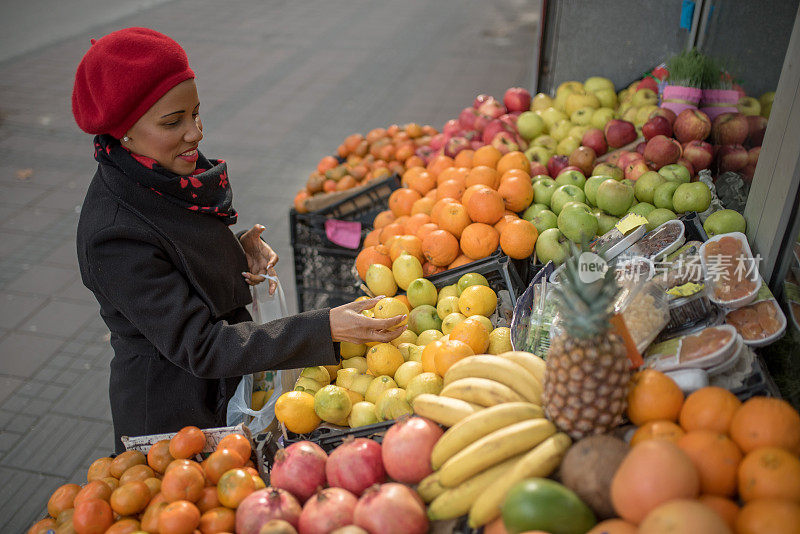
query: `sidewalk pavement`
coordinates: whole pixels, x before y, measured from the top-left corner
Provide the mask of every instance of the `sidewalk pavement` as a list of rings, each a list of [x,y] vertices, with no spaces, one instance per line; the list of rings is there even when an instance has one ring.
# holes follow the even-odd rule
[[[84,483],[87,465],[114,450],[108,395],[109,336],[92,295],[80,284],[75,251],[75,231],[83,196],[95,168],[90,137],[75,127],[69,103],[74,72],[91,39],[127,26],[148,26],[172,36],[186,48],[197,77],[206,136],[203,143],[206,155],[227,159],[240,221],[234,231],[260,222],[268,227],[264,237],[282,257],[278,269],[291,309],[295,307],[288,213],[294,195],[322,155],[331,153],[346,135],[393,123],[420,122],[440,127],[482,92],[500,97],[507,87],[527,84],[538,40],[539,0],[448,0],[289,2],[249,0],[172,0],[89,29],[0,63],[0,222],[0,480],[0,532],[22,532],[43,513],[49,493],[64,482]]]

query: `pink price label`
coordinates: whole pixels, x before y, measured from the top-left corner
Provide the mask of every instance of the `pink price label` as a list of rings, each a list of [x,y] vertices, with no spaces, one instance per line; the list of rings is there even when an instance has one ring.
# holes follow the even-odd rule
[[[357,222],[345,221],[329,219],[325,223],[325,228],[327,237],[331,242],[340,246],[352,249],[358,249],[361,241],[361,223]]]

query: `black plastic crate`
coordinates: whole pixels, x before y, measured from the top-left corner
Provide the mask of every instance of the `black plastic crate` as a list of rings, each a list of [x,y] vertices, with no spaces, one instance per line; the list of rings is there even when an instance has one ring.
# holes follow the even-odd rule
[[[342,444],[346,438],[350,437],[357,438],[365,438],[372,439],[380,443],[387,430],[396,422],[394,419],[351,429],[342,430],[321,426],[308,434],[297,434],[285,429],[279,441],[284,447],[300,441],[310,441],[319,445],[328,453],[332,452],[335,448]]]
[[[514,308],[517,300],[526,287],[509,257],[501,253],[496,253],[491,256],[429,277],[427,278],[439,289],[448,285],[456,284],[461,276],[470,273],[480,273],[487,279],[490,287],[498,294],[498,306],[496,326],[510,326]]]
[[[393,175],[368,187],[317,212],[299,213],[293,208],[289,212],[291,241],[294,259],[296,292],[298,311],[337,306],[350,302],[360,295],[354,261],[366,236],[372,228],[374,217],[388,207],[388,199],[392,192],[400,187],[399,176]],[[332,219],[361,223],[361,238],[357,249],[346,248],[330,241],[327,236],[325,222]]]

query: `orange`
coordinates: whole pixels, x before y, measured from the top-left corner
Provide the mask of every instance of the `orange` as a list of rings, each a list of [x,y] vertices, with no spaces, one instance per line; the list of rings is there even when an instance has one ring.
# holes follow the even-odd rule
[[[435,198],[430,198],[426,196],[418,200],[413,204],[412,209],[411,215],[421,214],[425,214],[429,215],[435,202]]]
[[[436,350],[434,354],[434,363],[437,375],[443,376],[452,365],[463,358],[476,354],[469,345],[459,340],[450,339],[444,342],[443,345]]]
[[[512,151],[502,156],[497,163],[496,169],[500,176],[501,176],[509,170],[514,169],[522,170],[526,173],[530,173],[530,162],[523,152],[517,151]]]
[[[393,298],[400,301],[401,302],[406,306],[407,310],[411,310],[412,308],[409,301],[407,296],[402,294],[400,295],[395,295]],[[335,374],[332,378],[334,382],[336,378]]]
[[[488,224],[478,223],[474,223],[469,225],[463,230],[460,241],[460,245],[461,249],[466,256],[474,260],[483,258],[488,256],[495,252],[499,244],[500,239],[497,230]]]
[[[207,511],[200,516],[199,529],[203,534],[207,534],[227,532],[234,532],[235,528],[235,512],[225,507],[218,507]]]
[[[458,201],[452,198],[447,197],[442,199],[435,202],[431,210],[430,216],[431,218],[431,222],[438,225],[440,221],[439,217],[441,213],[450,202]]]
[[[447,181],[454,181],[466,187],[466,179],[469,173],[469,169],[462,167],[451,167],[442,171],[438,176],[436,180],[437,182],[437,187]]]
[[[436,188],[432,189],[432,190],[425,194],[424,198],[430,198],[430,199],[435,201],[437,192]]]
[[[532,222],[522,219],[517,219],[509,221],[501,230],[499,242],[501,248],[505,254],[514,259],[522,259],[530,257],[533,253],[536,241],[538,238],[538,231]]]
[[[473,167],[480,166],[487,166],[496,169],[498,161],[500,160],[503,155],[498,149],[491,145],[486,145],[479,148],[473,153],[472,162]]]
[[[742,403],[738,398],[729,391],[721,387],[709,386],[700,389],[690,394],[683,403],[679,418],[680,424],[686,431],[697,430],[710,430],[722,433],[727,433],[734,415]]]
[[[388,205],[393,214],[397,217],[404,215],[410,215],[412,207],[415,201],[419,200],[423,196],[417,190],[400,188],[394,191],[389,198]]]
[[[660,439],[670,441],[676,444],[680,438],[685,434],[681,427],[671,421],[661,420],[649,421],[637,429],[631,439],[630,445],[634,446],[644,441],[652,439]]]
[[[498,188],[498,192],[503,199],[506,209],[515,212],[519,212],[523,211],[529,207],[533,200],[534,194],[533,186],[529,177],[511,176],[504,180]]]
[[[775,498],[788,500],[800,503],[800,461],[797,457],[783,449],[775,447],[762,447],[749,452],[739,466],[738,475],[738,486],[740,498],[745,502],[764,498]]]
[[[62,511],[73,508],[75,499],[81,490],[81,486],[73,483],[69,483],[61,486],[54,491],[48,501],[47,506],[48,513],[56,519]]]
[[[126,470],[134,465],[142,464],[146,464],[146,458],[142,452],[134,450],[126,451],[116,456],[110,464],[109,469],[110,475],[118,479],[119,479]],[[184,433],[181,437],[185,437]],[[171,439],[178,437],[177,435]]]
[[[151,446],[147,454],[147,464],[155,471],[163,474],[170,463],[174,459],[169,452],[169,440],[160,440]]]
[[[422,225],[430,222],[431,220],[429,214],[425,213],[416,213],[411,216],[405,225],[406,231],[411,235],[416,235],[419,229]],[[418,203],[423,201],[426,199],[422,199]]]
[[[465,255],[461,253],[452,263],[447,266],[447,270],[471,263],[473,260]]]
[[[477,319],[468,318],[455,326],[449,336],[449,340],[460,341],[468,345],[472,350],[474,354],[484,354],[489,346],[489,335],[484,326]]]
[[[627,411],[629,419],[639,427],[648,421],[661,420],[677,421],[683,401],[683,393],[673,380],[661,372],[651,369],[646,369],[633,376],[627,399]]]
[[[207,477],[212,484],[216,484],[221,476],[227,471],[231,469],[244,467],[245,459],[237,451],[229,449],[223,449],[213,452],[204,463],[204,469]]]
[[[454,180],[448,180],[439,185],[437,189],[437,200],[441,200],[444,198],[450,198],[456,200],[460,200],[465,190],[464,184]]]
[[[462,204],[466,206],[470,198],[475,191],[486,188],[491,189],[487,186],[479,184],[471,186],[469,186],[465,191],[462,196],[461,200]]]
[[[488,188],[483,188],[473,192],[466,206],[468,214],[472,221],[492,225],[499,221],[505,213],[505,206],[502,198],[498,192]]]
[[[453,161],[450,157],[442,155],[438,155],[431,159],[427,166],[427,170],[433,175],[437,177],[444,170],[453,166]]]
[[[415,257],[422,263],[424,261],[424,257],[422,253],[422,241],[417,237],[413,235],[403,235],[397,237],[392,244],[389,251],[392,262],[398,258],[401,254],[406,253]]]
[[[405,231],[404,227],[400,224],[396,223],[390,223],[381,229],[380,238],[381,243],[385,245],[389,240],[393,236],[405,235]]]
[[[74,530],[78,532],[97,533],[105,532],[114,522],[112,510],[108,502],[100,499],[89,499],[75,507],[72,519]]]
[[[422,195],[424,195],[435,187],[436,187],[436,178],[432,175],[423,169],[418,173],[412,174],[408,181],[408,187],[411,189],[416,191]]]
[[[27,534],[46,534],[50,531],[55,531],[58,526],[55,519],[48,517],[49,518],[42,519],[38,521],[28,529]]]
[[[449,232],[457,238],[460,238],[464,229],[472,223],[467,213],[466,208],[459,202],[452,202],[445,205],[443,209],[439,212],[439,224],[440,228]]]
[[[761,499],[746,503],[742,508],[736,518],[736,525],[735,530],[736,534],[798,534],[798,525],[800,525],[800,506],[795,502],[777,499]]]
[[[423,269],[423,273],[424,277],[429,277],[444,271],[446,267],[436,266],[428,262],[426,262],[422,265]]]
[[[211,509],[221,506],[218,497],[216,486],[208,486],[204,488],[201,496],[195,503],[202,514]]]
[[[444,230],[434,230],[427,235],[422,241],[423,253],[428,262],[437,266],[446,266],[453,262],[459,253],[459,241],[450,233]]]
[[[386,266],[391,269],[392,265],[392,261],[387,248],[383,245],[365,247],[356,258],[355,265],[360,278],[365,281],[366,272],[371,264],[381,264]]]
[[[86,484],[75,496],[73,505],[76,506],[82,502],[89,499],[98,498],[107,501],[109,500],[112,493],[112,489],[106,483],[101,480],[95,480]]]
[[[138,464],[127,469],[122,475],[119,480],[121,485],[137,480],[142,481],[155,476],[153,469],[144,464]]]
[[[502,237],[502,231],[509,222],[520,219],[516,214],[509,214],[507,213],[496,223],[493,226]]]
[[[436,369],[435,356],[439,349],[443,346],[445,342],[437,340],[426,344],[421,355],[421,361],[424,372],[428,372],[437,373]]]
[[[731,529],[735,529],[736,518],[739,512],[739,506],[730,499],[716,495],[711,495],[703,494],[698,497],[698,501],[715,511],[725,522]]]
[[[314,411],[314,396],[308,393],[296,391],[292,391],[283,394],[277,399],[275,407],[276,418],[282,423],[292,432],[299,434],[305,434],[311,432],[319,425],[321,421]]]
[[[195,501],[200,498],[202,491],[205,486],[205,471],[186,465],[180,465],[167,471],[163,477],[161,491],[168,502],[173,502],[179,500],[184,500]]]
[[[476,185],[484,185],[492,189],[497,189],[500,183],[500,178],[497,172],[494,168],[483,165],[479,166],[473,167],[466,178],[466,186],[469,187]]]
[[[158,532],[161,534],[191,534],[199,526],[201,514],[199,510],[193,503],[183,500],[166,504],[158,516]]]
[[[469,168],[473,166],[473,160],[474,150],[466,149],[459,152],[454,159],[454,165],[460,167],[465,167]]]
[[[426,223],[421,226],[418,230],[416,234],[418,238],[419,238],[424,242],[425,239],[430,233],[439,229],[438,225],[432,223]]]
[[[763,446],[776,446],[784,448],[796,455],[800,454],[800,416],[789,403],[781,399],[762,397],[752,397],[739,408],[733,417],[730,428],[730,434],[733,439],[745,453]]]
[[[407,159],[404,163],[405,163],[406,167],[410,168],[415,167],[424,167],[425,163],[419,156],[413,155]]]
[[[256,490],[256,485],[251,474],[246,469],[236,468],[226,472],[221,476],[217,486],[218,497],[219,501],[223,506],[234,509],[250,494]]]
[[[109,500],[112,510],[120,515],[124,516],[136,514],[144,510],[147,506],[151,498],[150,488],[143,481],[135,481],[122,485],[113,491]],[[201,482],[200,491],[202,488],[205,481]]]
[[[731,497],[736,494],[737,469],[742,458],[741,452],[732,440],[723,434],[705,430],[690,431],[680,438],[677,444],[690,458],[698,471],[702,493]]]
[[[511,178],[516,177],[527,179],[531,183],[531,176],[526,172],[522,170],[518,169],[511,169],[502,174],[500,178],[500,185],[506,181]]]
[[[373,222],[373,227],[376,229],[380,229],[395,221],[396,218],[394,214],[391,210],[384,210],[377,214]]]
[[[587,534],[637,534],[637,526],[621,519],[616,518],[614,519],[609,519],[601,522],[594,526]]]
[[[132,534],[137,532],[141,532],[140,524],[138,520],[131,518],[126,518],[117,521],[110,527],[106,530],[104,534]]]
[[[639,525],[638,534],[673,534],[682,533],[723,534],[731,534],[730,530],[724,520],[712,509],[695,500],[683,499],[678,499],[660,505],[649,513]]]

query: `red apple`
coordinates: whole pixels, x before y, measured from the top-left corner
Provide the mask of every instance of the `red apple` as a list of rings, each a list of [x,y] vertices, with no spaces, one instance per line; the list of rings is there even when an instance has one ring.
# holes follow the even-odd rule
[[[640,154],[640,155],[644,156],[644,152],[647,144],[645,141],[641,141],[643,142],[638,143],[635,148],[636,153]]]
[[[503,115],[507,113],[507,110],[503,104],[498,101],[493,97],[490,97],[478,107],[478,112],[486,114],[494,118],[498,118]]]
[[[715,144],[724,145],[740,145],[744,143],[748,136],[749,130],[749,124],[746,116],[740,113],[723,113],[715,118],[712,124],[712,138]]]
[[[478,115],[473,126],[476,131],[481,132],[495,119],[485,114],[478,113]]]
[[[548,172],[547,174],[552,177],[557,176],[562,169],[568,165],[568,157],[564,155],[553,155],[548,161],[547,166]]]
[[[485,102],[489,99],[492,98],[490,95],[484,94],[478,94],[480,95],[476,96],[473,102],[473,106],[476,110],[477,109]]]
[[[473,129],[475,125],[476,120],[478,116],[478,111],[471,107],[468,107],[463,109],[459,115],[458,121],[461,127],[465,129]]]
[[[589,176],[594,166],[596,157],[597,157],[596,153],[592,148],[585,146],[580,146],[571,153],[568,160],[569,164],[577,167],[585,176]]]
[[[671,127],[675,123],[676,116],[675,112],[670,109],[666,108],[658,108],[652,112],[648,118],[649,120],[657,116],[665,117],[669,122]]]
[[[643,89],[650,89],[656,93],[658,93],[658,86],[656,81],[652,78],[648,76],[639,82],[636,87],[636,91]]]
[[[710,167],[714,157],[714,151],[712,145],[706,142],[694,140],[683,145],[683,157],[690,162],[696,171],[707,169]]]
[[[502,131],[495,135],[491,143],[496,148],[503,154],[511,152],[519,151],[523,148],[518,143],[513,133]]]
[[[483,129],[482,138],[484,144],[491,144],[492,141],[498,133],[503,132],[511,133],[515,134],[515,128],[513,128],[506,123],[498,119],[494,119]]]
[[[764,117],[759,115],[757,116],[747,116],[748,128],[748,135],[747,142],[749,145],[754,147],[762,145],[767,126],[768,120]]]
[[[483,139],[474,139],[470,141],[470,147],[472,150],[476,150],[482,147],[483,146],[485,146],[482,140]]]
[[[693,165],[685,157],[681,157],[678,161],[677,163],[685,167],[688,171],[690,175],[690,176],[694,177],[695,175],[695,170]]]
[[[604,132],[609,147],[618,148],[624,146],[636,140],[637,134],[634,125],[630,122],[617,119],[612,119],[606,124]]]
[[[531,96],[530,92],[523,88],[517,87],[511,87],[505,93],[503,99],[503,103],[509,111],[526,111],[530,110],[531,100]]]
[[[442,132],[446,135],[451,137],[458,131],[462,128],[457,120],[451,119],[446,122],[443,127]]]
[[[663,135],[669,137],[673,136],[673,130],[672,125],[667,118],[660,115],[657,115],[650,118],[642,127],[642,133],[647,141],[658,135]]]
[[[507,113],[501,116],[497,119],[512,127],[515,133],[517,132],[516,123],[517,123],[518,115]]]
[[[431,137],[429,144],[430,148],[435,151],[443,148],[446,143],[448,139],[442,132]]]
[[[638,161],[644,161],[643,156],[637,152],[626,151],[626,153],[622,154],[617,161],[616,165],[624,169],[631,163]]]
[[[534,161],[530,163],[530,170],[529,172],[530,176],[544,175],[548,175],[548,170],[546,166],[538,162]]]
[[[739,171],[747,165],[748,161],[748,152],[742,145],[726,145],[719,147],[717,154],[717,163],[719,172],[735,171]]]
[[[662,135],[657,135],[647,142],[644,152],[644,157],[647,164],[656,171],[666,165],[676,163],[682,154],[682,149],[680,144],[673,138]]]
[[[623,167],[619,163],[619,161],[623,155],[630,153],[630,151],[624,150],[618,150],[610,153],[606,159],[606,163],[616,166]]]
[[[678,115],[673,126],[675,137],[682,143],[686,143],[693,140],[705,140],[708,136],[711,130],[711,122],[708,116],[704,113],[696,109],[686,109]]]
[[[582,138],[581,144],[594,150],[597,156],[603,155],[607,152],[608,148],[603,131],[597,128],[589,128],[584,134]]]
[[[745,97],[747,96],[743,88],[738,84],[732,84],[732,89],[736,90],[739,94],[739,98]]]
[[[748,163],[744,168],[739,171],[743,176],[743,181],[748,184],[751,183],[755,172],[756,166],[752,164]]]
[[[624,173],[625,179],[629,179],[634,181],[638,179],[641,175],[651,170],[646,163],[642,160],[637,160],[630,164],[625,167]]]
[[[421,158],[426,165],[433,159],[434,155],[438,152],[430,146],[421,146],[416,149],[415,155]]]
[[[757,164],[760,153],[761,148],[759,145],[758,147],[754,147],[748,150],[748,165],[752,165],[754,166]]]
[[[452,137],[446,144],[444,148],[444,154],[449,157],[453,158],[460,152],[465,149],[469,149],[469,141],[464,137]]]

